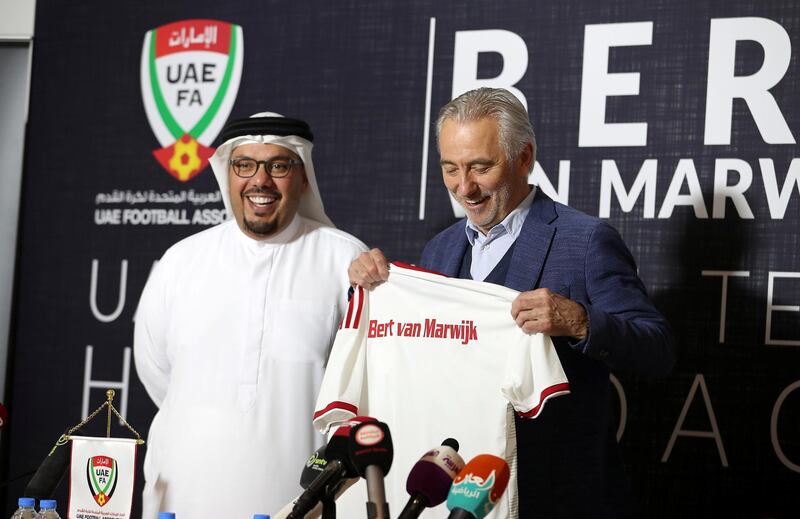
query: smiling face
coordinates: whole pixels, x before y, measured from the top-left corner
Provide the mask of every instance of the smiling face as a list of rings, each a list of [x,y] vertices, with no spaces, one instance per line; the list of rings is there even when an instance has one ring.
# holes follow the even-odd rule
[[[294,165],[287,177],[272,179],[266,172],[262,163],[252,178],[240,178],[228,165],[229,193],[233,215],[242,231],[251,238],[262,239],[275,235],[287,227],[296,213],[303,193],[309,188],[303,165]],[[284,147],[272,144],[251,143],[238,146],[232,150],[231,159],[249,158],[261,161],[278,159],[299,160],[297,155]]]
[[[445,185],[465,211],[469,220],[485,234],[495,225],[501,222],[530,192],[527,180],[533,157],[532,145],[528,145],[513,161],[509,162],[500,141],[497,121],[491,117],[473,121],[458,122],[448,118],[443,122],[439,137],[440,162]]]

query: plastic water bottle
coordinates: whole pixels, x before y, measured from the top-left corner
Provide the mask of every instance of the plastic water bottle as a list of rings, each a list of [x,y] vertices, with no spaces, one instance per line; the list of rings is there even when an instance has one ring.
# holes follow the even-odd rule
[[[176,519],[176,514],[172,512],[159,512],[158,517],[158,519]]]
[[[18,501],[18,508],[11,517],[11,519],[39,519],[40,517],[34,508],[35,504],[35,498],[21,497]]]
[[[40,500],[40,506],[39,515],[41,519],[61,519],[59,515],[56,510],[57,502],[56,500]]]

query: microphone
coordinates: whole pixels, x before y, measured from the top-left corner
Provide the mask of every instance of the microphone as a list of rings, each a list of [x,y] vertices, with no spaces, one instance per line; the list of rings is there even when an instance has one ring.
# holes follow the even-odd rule
[[[350,462],[348,456],[349,435],[353,426],[368,420],[375,420],[368,417],[356,417],[342,424],[334,433],[325,449],[326,463],[320,472],[308,485],[304,492],[297,499],[286,519],[301,519],[314,508],[327,495],[335,494],[339,485],[347,478],[357,478],[359,474]]]
[[[320,475],[329,462],[326,456],[326,446],[323,446],[313,453],[306,462],[301,473],[300,481],[300,485],[303,489],[307,489],[310,484]]]
[[[49,499],[62,480],[70,464],[70,450],[66,445],[69,441],[65,432],[57,441],[49,453],[42,462],[33,476],[28,483],[24,491],[24,495],[38,499]],[[78,429],[76,433],[81,432]]]
[[[454,481],[447,497],[447,507],[451,512],[447,519],[482,519],[492,510],[508,485],[510,474],[508,464],[502,458],[488,454],[481,454],[472,459],[461,471]]]
[[[384,477],[389,471],[393,457],[393,446],[388,426],[382,422],[377,421],[359,424],[351,429],[350,434],[349,450],[350,459],[358,474],[366,479],[368,499],[367,506],[367,519],[389,519],[389,508],[385,498]]]
[[[411,497],[397,519],[416,519],[427,508],[434,507],[444,502],[454,479],[463,468],[465,463],[461,456],[457,453],[459,447],[458,442],[451,437],[443,441],[441,446],[428,451],[412,468],[407,479],[406,488]]]
[[[336,518],[335,500],[346,490],[353,484],[358,481],[358,478],[348,478],[340,480],[338,483],[328,485],[325,493],[318,504],[306,516],[307,519],[321,515],[323,519],[332,519]],[[326,456],[326,447],[323,446],[312,454],[307,461],[301,474],[300,481],[300,485],[303,489],[307,489],[322,472],[329,462]]]
[[[357,478],[348,478],[343,480],[341,484],[337,486],[335,492],[332,497],[334,501],[337,499],[353,485],[360,480]],[[276,513],[270,516],[273,519],[288,519],[292,511],[297,498],[295,498]],[[316,519],[321,517],[325,519],[325,515],[322,502],[316,504],[313,508],[302,517],[305,519]],[[325,499],[328,495],[327,493]]]

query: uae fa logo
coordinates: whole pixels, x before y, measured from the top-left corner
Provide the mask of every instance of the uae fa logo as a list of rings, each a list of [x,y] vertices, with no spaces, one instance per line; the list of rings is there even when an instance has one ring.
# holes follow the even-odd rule
[[[110,500],[116,487],[118,470],[116,460],[107,456],[99,455],[88,458],[87,464],[87,480],[90,491],[96,503],[102,507]]]
[[[141,62],[141,86],[145,110],[151,127],[162,148],[156,150],[152,153],[165,170],[182,182],[190,180],[206,167],[214,149],[209,147],[220,131],[230,113],[238,91],[243,59],[243,37],[241,26],[215,20],[193,19],[175,22],[150,30],[145,34]]]

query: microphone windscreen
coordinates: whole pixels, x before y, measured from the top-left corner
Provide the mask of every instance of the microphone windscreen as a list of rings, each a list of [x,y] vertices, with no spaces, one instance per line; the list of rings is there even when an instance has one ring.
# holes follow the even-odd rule
[[[374,422],[378,422],[379,420],[373,417],[365,415],[359,415],[350,419],[349,422],[352,427],[360,423]]]
[[[482,519],[492,510],[508,485],[510,474],[508,464],[501,458],[488,454],[481,454],[470,460],[454,480],[447,497],[447,506],[449,510],[461,509],[471,513],[477,519]]]
[[[451,447],[444,444],[441,446],[433,449],[424,455],[412,468],[407,479],[406,486],[407,492],[411,495],[421,495],[426,498],[428,507],[433,507],[438,505],[446,499],[454,479],[464,467],[464,462],[460,455]]]
[[[300,486],[305,489],[315,480],[328,464],[328,461],[326,457],[326,447],[323,446],[312,454],[308,459],[301,473],[300,482]]]
[[[329,442],[326,447],[326,457],[328,461],[337,459],[345,463],[348,469],[348,477],[359,477],[352,465],[349,458],[349,449],[350,433],[353,428],[361,423],[374,422],[378,422],[375,418],[364,416],[357,416],[345,421],[337,423],[338,427],[331,436]]]
[[[441,445],[451,447],[454,451],[458,451],[459,449],[459,445],[458,441],[453,438],[448,438],[443,441]]]
[[[359,473],[363,477],[368,466],[375,466],[380,467],[384,475],[388,474],[393,460],[393,445],[389,428],[385,423],[377,421],[362,423],[354,427],[350,432],[349,452],[351,461]]]

